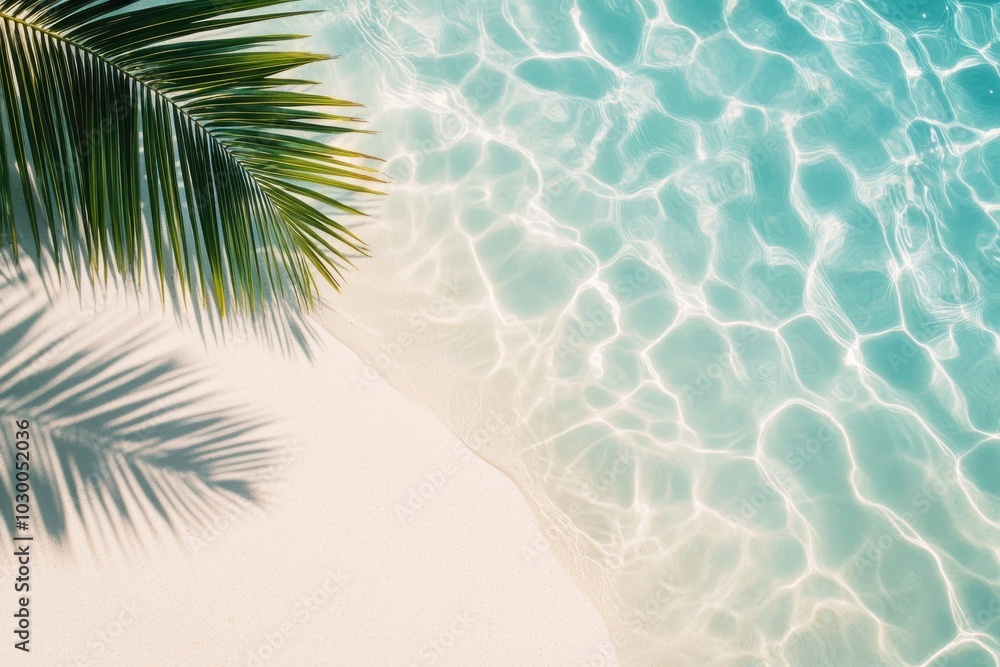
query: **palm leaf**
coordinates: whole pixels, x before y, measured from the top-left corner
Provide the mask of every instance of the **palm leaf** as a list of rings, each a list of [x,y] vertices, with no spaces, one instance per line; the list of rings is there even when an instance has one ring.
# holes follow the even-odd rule
[[[333,215],[361,213],[339,201],[337,191],[376,194],[379,172],[365,163],[371,157],[331,145],[335,136],[356,131],[359,119],[343,114],[343,109],[359,105],[291,88],[304,82],[282,76],[291,70],[327,59],[316,54],[274,50],[270,45],[299,35],[230,36],[229,32],[256,22],[304,13],[271,11],[291,0],[185,0],[149,7],[136,0],[0,0],[0,149],[9,159],[0,158],[0,236],[11,237],[15,261],[21,247],[33,246],[39,262],[50,256],[58,272],[65,265],[77,281],[84,272],[107,280],[110,273],[141,280],[146,259],[164,294],[168,282],[203,303],[214,302],[222,314],[231,309],[252,312],[270,296],[293,296],[299,305],[312,306],[317,292],[316,274],[339,288],[340,266],[367,252],[365,245]],[[21,206],[31,239],[20,238],[16,219]]]

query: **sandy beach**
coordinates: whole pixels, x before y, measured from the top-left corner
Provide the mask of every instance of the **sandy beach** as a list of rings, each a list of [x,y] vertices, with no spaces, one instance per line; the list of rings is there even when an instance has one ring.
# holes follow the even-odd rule
[[[0,0],[0,438],[0,613],[6,620],[0,666],[597,667],[1000,667],[1000,4],[999,0],[726,2],[610,0]]]
[[[169,393],[169,401],[195,397],[189,410],[239,409],[260,419],[262,442],[274,449],[258,486],[265,491],[254,501],[214,504],[205,500],[199,521],[188,521],[177,511],[175,535],[156,534],[157,519],[142,520],[150,508],[128,507],[135,536],[87,502],[79,512],[68,511],[57,541],[39,530],[33,546],[32,665],[576,665],[608,647],[608,636],[599,615],[558,565],[521,494],[508,478],[480,459],[424,409],[377,378],[359,389],[350,379],[364,368],[357,356],[320,327],[315,327],[310,359],[300,352],[289,353],[253,337],[234,336],[221,343],[159,311],[118,294],[91,306],[63,295],[50,304],[38,293],[23,303],[41,308],[34,345],[48,347],[27,366],[40,374],[89,347],[114,346],[121,336],[143,339],[127,362],[141,366],[168,359],[196,370],[197,383]],[[19,403],[41,438],[45,430],[70,428],[74,416],[51,417],[48,407],[31,410],[31,395]],[[23,286],[3,287],[3,307],[22,304]],[[96,379],[112,372],[111,366],[90,369]],[[46,332],[70,332],[74,335],[54,342]],[[6,555],[0,565],[9,574],[14,562]]]

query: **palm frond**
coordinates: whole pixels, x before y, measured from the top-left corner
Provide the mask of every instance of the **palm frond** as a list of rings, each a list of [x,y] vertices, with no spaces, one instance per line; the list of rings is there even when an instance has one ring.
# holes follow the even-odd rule
[[[204,304],[212,302],[221,310],[254,311],[270,294],[281,298],[291,293],[300,305],[311,306],[317,290],[315,274],[339,288],[340,266],[367,252],[365,245],[333,215],[361,213],[339,201],[337,191],[378,194],[379,172],[365,162],[374,158],[331,145],[337,135],[358,131],[358,119],[343,112],[357,104],[291,88],[304,82],[283,76],[290,71],[328,58],[310,53],[273,50],[271,44],[300,37],[296,35],[230,36],[230,31],[253,23],[304,13],[272,11],[293,0],[185,0],[149,7],[136,0],[0,0],[0,236],[12,237],[15,260],[20,248],[33,246],[39,261],[49,255],[58,271],[64,264],[77,280],[86,272],[106,280],[111,272],[141,279],[146,257],[163,293],[168,280]],[[22,207],[31,239],[19,238],[18,209]]]

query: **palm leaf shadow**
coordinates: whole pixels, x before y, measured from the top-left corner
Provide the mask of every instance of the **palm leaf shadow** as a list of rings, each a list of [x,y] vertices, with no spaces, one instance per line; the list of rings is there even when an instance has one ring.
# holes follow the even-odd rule
[[[179,538],[183,530],[204,529],[228,506],[259,504],[261,484],[273,469],[277,451],[262,438],[267,422],[244,408],[218,405],[198,369],[175,357],[148,359],[148,351],[158,335],[153,326],[135,328],[134,322],[109,330],[108,323],[93,321],[71,331],[61,331],[45,313],[47,304],[31,296],[0,299],[0,346],[8,352],[0,362],[0,413],[4,414],[3,433],[13,434],[15,420],[30,419],[32,528],[61,544],[82,535],[90,544],[148,545],[149,539],[172,535]],[[15,501],[12,443],[0,461],[0,511],[5,519],[2,530],[10,537]],[[101,345],[80,345],[76,340],[106,340]],[[85,333],[100,326],[100,338]]]

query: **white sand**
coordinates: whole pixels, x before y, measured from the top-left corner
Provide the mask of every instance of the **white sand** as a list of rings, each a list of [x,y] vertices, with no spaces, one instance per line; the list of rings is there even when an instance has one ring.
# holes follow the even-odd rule
[[[154,310],[138,317],[135,304],[110,303],[86,326],[78,326],[80,307],[63,299],[48,312],[56,328],[72,323],[76,331],[59,355],[112,331],[139,329],[139,322],[154,322],[160,338],[146,350],[151,359],[176,352],[202,367],[221,404],[239,403],[275,416],[271,435],[290,447],[281,482],[272,485],[262,511],[217,517],[218,530],[191,533],[202,540],[176,546],[161,544],[145,553],[105,550],[90,558],[72,526],[63,549],[45,541],[34,542],[32,654],[26,661],[9,646],[2,647],[2,664],[68,665],[579,665],[608,649],[608,635],[598,614],[557,563],[519,491],[509,479],[477,457],[429,413],[379,380],[358,393],[349,378],[363,367],[358,357],[318,327],[313,359],[289,358],[254,340],[219,346]],[[441,486],[423,485],[424,505],[404,519],[399,510],[430,476]],[[15,600],[10,584],[4,583],[3,613],[8,619]],[[10,581],[11,561],[7,555],[0,561],[6,583]]]

